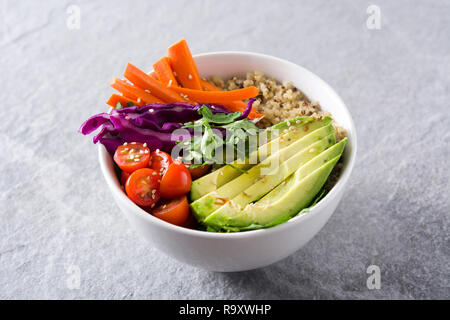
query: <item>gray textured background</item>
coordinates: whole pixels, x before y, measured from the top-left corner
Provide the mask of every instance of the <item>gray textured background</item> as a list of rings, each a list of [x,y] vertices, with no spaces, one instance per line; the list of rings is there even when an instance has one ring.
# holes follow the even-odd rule
[[[2,119],[0,134],[2,143],[0,181],[0,298],[118,298],[257,299],[342,298],[450,298],[449,243],[450,71],[450,5],[449,1],[261,1],[190,1],[129,1],[78,2],[56,1],[1,1],[0,43]],[[318,74],[337,90],[352,112],[359,135],[358,161],[342,202],[329,222],[315,238],[296,254],[274,265],[254,271],[229,274],[206,272],[177,262],[154,249],[132,230],[114,203],[99,170],[96,149],[90,139],[75,133],[79,126],[90,115],[106,110],[104,103],[113,90],[107,87],[111,78],[122,74],[125,64],[129,61],[146,69],[182,36],[186,37],[193,53],[224,50],[241,50],[259,52],[291,60]],[[369,30],[366,26],[367,8],[372,3],[381,8],[381,30]],[[381,290],[368,290],[366,269],[371,263],[381,267]],[[81,10],[81,30],[67,29],[67,7],[76,3]],[[71,289],[71,278],[79,270],[81,280],[79,289]]]

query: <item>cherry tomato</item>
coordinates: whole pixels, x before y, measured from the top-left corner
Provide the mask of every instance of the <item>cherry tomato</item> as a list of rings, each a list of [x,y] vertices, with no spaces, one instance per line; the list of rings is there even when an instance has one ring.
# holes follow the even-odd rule
[[[116,150],[114,156],[114,160],[121,169],[126,172],[131,173],[136,170],[147,167],[150,161],[150,151],[146,144],[135,142],[120,145]]]
[[[124,171],[121,171],[121,176],[120,181],[123,186],[125,186],[128,179],[130,175],[131,174]]]
[[[167,170],[161,180],[160,188],[160,192],[162,197],[171,199],[180,197],[190,191],[192,181],[191,176],[189,171],[184,164],[179,161],[175,161],[170,164]]]
[[[189,217],[189,206],[188,201],[186,195],[176,199],[170,200],[161,200],[159,204],[152,210],[152,214],[156,217],[170,223],[181,226],[185,224]]]
[[[135,203],[141,206],[150,206],[154,204],[158,201],[160,197],[159,186],[160,175],[154,170],[149,168],[142,168],[132,172],[125,185],[125,189],[126,193],[131,200]]]
[[[191,169],[190,166],[191,165],[186,165],[188,168],[191,175],[192,180],[195,180],[205,175],[209,172],[211,166],[207,164],[205,165],[196,167]]]
[[[172,157],[168,154],[166,152],[160,151],[158,148],[157,150],[151,153],[152,162],[150,166],[150,167],[158,172],[162,176],[164,175],[166,171],[169,166],[173,161]]]
[[[188,218],[182,226],[186,228],[193,229],[195,229],[197,225],[197,221],[194,216],[193,214],[189,214]]]

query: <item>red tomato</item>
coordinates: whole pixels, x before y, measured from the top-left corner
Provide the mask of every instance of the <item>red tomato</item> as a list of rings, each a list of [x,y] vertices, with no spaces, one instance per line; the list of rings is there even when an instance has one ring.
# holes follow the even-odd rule
[[[172,157],[168,154],[166,152],[160,151],[158,148],[157,150],[151,153],[152,162],[150,166],[150,167],[158,172],[162,176],[164,175],[166,171],[169,166],[173,161]]]
[[[158,201],[160,197],[159,186],[160,175],[154,170],[149,168],[143,168],[135,171],[131,174],[127,181],[125,185],[125,189],[126,193],[131,200],[135,203],[141,206],[150,206],[154,204]]]
[[[205,165],[196,167],[191,169],[190,166],[191,165],[186,165],[189,169],[189,171],[191,175],[192,180],[195,180],[205,175],[209,172],[211,166],[207,164]]]
[[[121,177],[120,181],[123,186],[125,186],[126,183],[130,175],[131,174],[124,171],[121,171]]]
[[[188,218],[182,226],[186,228],[193,229],[195,229],[197,225],[197,221],[194,216],[193,214],[189,214]]]
[[[136,170],[147,167],[150,161],[150,151],[146,144],[135,142],[120,145],[116,150],[114,156],[114,160],[121,169],[126,172],[131,173]]]
[[[189,217],[189,206],[188,201],[186,195],[176,199],[170,200],[163,200],[152,210],[152,214],[156,217],[170,223],[180,226],[184,225],[187,221]]]
[[[180,197],[189,192],[190,191],[192,179],[189,171],[184,164],[179,161],[175,161],[170,164],[161,181],[160,188],[160,192],[162,197],[171,199]]]

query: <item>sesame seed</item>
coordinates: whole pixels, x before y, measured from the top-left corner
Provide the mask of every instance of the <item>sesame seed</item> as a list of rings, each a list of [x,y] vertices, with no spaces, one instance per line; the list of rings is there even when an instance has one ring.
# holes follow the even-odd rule
[[[194,77],[190,74],[189,73],[188,77],[191,81],[193,78]]]
[[[126,116],[125,119],[128,120],[130,119],[130,116]]]
[[[152,113],[154,112],[154,109],[149,109],[149,112]]]
[[[167,87],[170,87],[172,83],[172,79],[170,79],[167,85]]]
[[[132,145],[133,143],[133,145],[137,143],[135,142],[131,142]]]
[[[144,152],[145,154],[149,153],[149,150],[147,148]]]
[[[122,145],[127,145],[129,143],[126,142]]]
[[[174,76],[177,76],[177,73],[175,71],[173,72]]]
[[[147,147],[147,143],[145,143],[144,142],[143,147]]]
[[[132,154],[130,156],[129,154],[129,159],[134,159],[135,156]]]
[[[166,208],[166,204],[165,203],[162,207],[164,210]]]
[[[139,158],[135,158],[134,161],[137,162],[141,160]]]
[[[156,175],[158,173],[156,171],[152,173],[152,175]]]

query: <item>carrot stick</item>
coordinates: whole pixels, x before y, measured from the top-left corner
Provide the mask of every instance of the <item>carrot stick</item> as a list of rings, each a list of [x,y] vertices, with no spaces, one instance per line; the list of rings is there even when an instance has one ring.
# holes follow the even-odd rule
[[[163,57],[154,64],[153,65],[154,70],[159,80],[166,85],[171,86],[171,85],[178,86],[178,83],[172,71],[170,64],[169,58],[165,57]]]
[[[131,102],[135,105],[141,106],[140,105],[136,100],[130,99],[124,96],[116,94],[112,94],[106,103],[111,106],[115,108],[116,107],[118,102],[120,102],[122,106],[126,107],[127,106],[129,102]]]
[[[245,109],[247,105],[245,102],[241,101],[234,101],[226,103],[223,104],[229,111],[234,112],[243,112]],[[201,83],[204,90],[209,91],[222,91],[222,89],[207,81],[203,79],[201,79]],[[264,115],[260,113],[259,113],[254,109],[252,109],[248,117],[248,118],[252,119],[261,117]]]
[[[150,76],[156,80],[159,80],[156,73],[153,71],[149,73]]]
[[[228,91],[208,91],[196,90],[178,87],[169,87],[176,92],[183,95],[191,100],[195,100],[204,103],[226,103],[234,101],[241,100],[249,99],[258,95],[259,89],[253,86],[240,89]]]
[[[198,90],[202,90],[199,73],[195,63],[188,46],[184,38],[182,40],[168,48],[168,55],[172,69],[175,75],[179,82],[183,87]]]
[[[130,63],[128,63],[124,73],[125,78],[126,78],[136,86],[145,90],[141,91],[149,90],[152,95],[167,102],[191,102],[183,98],[177,93],[168,88],[164,84],[147,74]]]
[[[115,78],[114,77],[110,85],[113,88],[125,95],[132,95],[137,97],[141,99],[145,104],[160,103],[164,103],[164,102],[151,94],[142,89],[132,85],[123,80]]]

